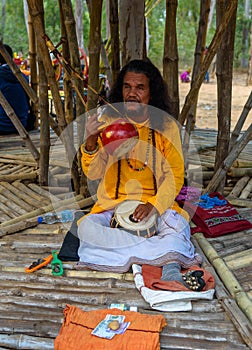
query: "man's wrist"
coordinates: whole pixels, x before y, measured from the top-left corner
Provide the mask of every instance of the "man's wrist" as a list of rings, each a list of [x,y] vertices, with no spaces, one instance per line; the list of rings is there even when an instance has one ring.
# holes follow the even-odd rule
[[[84,152],[90,155],[94,154],[98,151],[99,147],[98,143],[96,143],[95,146],[91,145],[84,144],[83,147]]]

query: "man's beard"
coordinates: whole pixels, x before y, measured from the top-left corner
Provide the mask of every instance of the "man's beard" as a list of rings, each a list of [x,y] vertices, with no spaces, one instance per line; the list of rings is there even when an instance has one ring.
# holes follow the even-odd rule
[[[124,109],[126,113],[129,117],[134,117],[143,116],[146,112],[146,105],[142,104],[138,102],[132,101],[128,102],[124,102]]]

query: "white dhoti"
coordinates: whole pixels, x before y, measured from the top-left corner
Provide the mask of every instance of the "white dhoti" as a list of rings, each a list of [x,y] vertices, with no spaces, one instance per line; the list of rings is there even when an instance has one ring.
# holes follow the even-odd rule
[[[195,249],[190,239],[190,227],[187,221],[179,214],[173,210],[167,210],[163,215],[158,218],[158,227],[157,234],[149,238],[140,237],[133,235],[122,229],[110,227],[110,221],[114,211],[107,211],[97,214],[91,214],[82,219],[78,228],[78,235],[80,242],[78,253],[80,261],[77,265],[77,268],[85,267],[96,270],[122,273],[128,271],[132,264],[149,264],[157,266],[162,266],[170,262],[178,262],[184,268],[188,268],[193,265],[198,265],[202,263],[202,258],[195,251]]]

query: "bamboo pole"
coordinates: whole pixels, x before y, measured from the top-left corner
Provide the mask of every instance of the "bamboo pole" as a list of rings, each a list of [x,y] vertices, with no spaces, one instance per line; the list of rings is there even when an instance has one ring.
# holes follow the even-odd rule
[[[1,175],[0,173],[0,181],[13,182],[11,181],[22,180],[33,180],[37,179],[39,174],[38,171],[33,171],[35,172],[27,173],[19,173],[11,175]]]
[[[208,53],[205,58],[200,67],[199,72],[186,97],[186,99],[178,120],[183,125],[187,117],[188,113],[196,98],[198,94],[201,85],[205,77],[205,75],[210,66],[211,63],[221,43],[221,40],[225,32],[227,26],[232,17],[237,5],[237,1],[230,1],[224,15],[222,21],[218,27],[217,26],[216,32],[209,46]]]
[[[47,45],[44,38],[45,34],[44,25],[44,15],[43,0],[27,0],[30,15],[32,19],[34,29],[37,41],[37,45],[39,46],[45,70],[52,94],[54,102],[57,118],[58,123],[61,133],[61,137],[63,141],[64,146],[66,150],[68,161],[70,166],[73,164],[76,153],[75,147],[71,141],[65,118],[64,112],[61,99],[59,92],[54,70],[51,61]],[[77,169],[71,167],[74,184],[78,182],[79,175],[76,170]]]
[[[247,250],[230,255],[224,258],[224,260],[228,267],[233,270],[235,269],[239,269],[243,268],[252,264],[252,249],[247,249]]]
[[[36,167],[38,166],[37,162],[28,161],[19,159],[4,159],[5,156],[3,155],[1,155],[0,159],[0,163],[13,164],[28,165],[30,167]]]
[[[237,161],[236,159],[232,165],[232,167],[237,168],[252,168],[252,161],[246,160],[241,160],[237,159]]]
[[[31,206],[27,203],[19,198],[16,193],[16,188],[14,188],[7,182],[0,182],[0,192],[8,199],[10,203],[13,202],[14,204],[15,205],[19,207],[23,210],[25,210],[25,212],[33,210],[33,207]]]
[[[31,140],[28,133],[23,126],[13,109],[8,102],[0,90],[0,103],[8,116],[12,122],[19,134],[24,141],[31,152],[31,153],[36,161],[39,160],[39,153],[38,151]]]
[[[231,150],[234,145],[235,141],[237,140],[239,136],[243,125],[252,107],[252,92],[251,92],[249,97],[244,106],[243,110],[237,123],[231,135],[229,146],[229,150]]]
[[[29,12],[28,15],[28,22],[29,42],[29,56],[30,76],[30,84],[36,95],[37,97],[38,93],[38,79],[37,72],[36,51],[36,42],[35,33],[33,27],[32,21]],[[39,123],[39,111],[38,100],[36,103],[32,102],[31,107],[31,109],[33,113],[36,117],[36,122],[35,127],[37,130]]]
[[[238,197],[240,194],[242,190],[247,184],[248,183],[250,178],[248,177],[250,176],[245,176],[243,177],[237,181],[236,185],[235,185],[230,194],[230,196],[234,197]]]
[[[84,208],[88,206],[91,206],[94,202],[93,198],[91,197],[85,198],[81,195],[76,196],[76,197],[64,200],[58,200],[58,201],[43,207],[33,210],[14,219],[9,220],[4,222],[0,224],[0,229],[3,227],[10,225],[15,224],[23,220],[25,220],[35,218],[40,215],[50,211],[54,211],[59,209],[70,208],[76,208],[76,206],[80,208]]]
[[[247,199],[252,191],[252,179],[250,179],[250,180],[247,185],[246,185],[242,191],[242,192],[239,198],[242,199]]]
[[[48,185],[49,156],[50,148],[50,133],[49,112],[48,89],[48,80],[46,74],[45,68],[43,63],[42,56],[41,48],[42,47],[38,46],[38,66],[40,79],[39,80],[39,86],[40,96],[39,100],[40,112],[40,151],[41,155],[40,159],[39,184],[42,185]]]
[[[243,149],[251,139],[252,137],[252,123],[247,130],[237,142],[236,142],[228,156],[226,157],[221,166],[215,173],[212,179],[205,190],[204,193],[209,192],[209,193],[214,191],[225,177],[228,170],[231,166],[234,161],[238,156]]]
[[[213,267],[208,260],[207,256],[205,254],[205,265],[210,272],[211,272],[214,277],[216,284],[215,289],[217,298],[228,317],[232,322],[247,345],[251,348],[252,344],[251,332],[252,332],[251,324],[242,310],[238,306],[235,300],[231,298],[229,293],[223,284],[220,278]],[[194,236],[193,235],[192,240],[198,252],[199,252],[203,257],[204,253],[202,249]]]
[[[227,171],[228,176],[237,178],[241,177],[246,176],[246,175],[250,177],[251,175],[252,177],[252,167],[250,168],[235,168],[231,167],[228,171],[228,173]]]
[[[0,335],[0,346],[8,346],[9,349],[10,345],[12,349],[16,349],[37,350],[53,350],[54,348],[54,339],[39,337],[27,335],[1,334]],[[1,349],[5,349],[7,348],[3,348]]]
[[[232,296],[236,299],[238,304],[245,314],[252,323],[252,302],[244,291],[242,287],[236,279],[232,272],[228,268],[224,261],[221,258],[216,251],[204,236],[203,233],[195,233],[194,236],[199,244],[201,248],[211,263],[213,265],[224,284],[229,291]]]
[[[200,16],[198,26],[198,32],[196,45],[194,55],[194,63],[192,75],[192,80],[191,85],[192,85],[199,70],[200,65],[203,60],[203,49],[205,48],[206,40],[208,18],[210,9],[210,0],[205,1],[201,1],[200,12]],[[183,151],[185,164],[186,169],[188,164],[187,160],[189,145],[190,136],[191,132],[194,128],[196,120],[196,115],[198,96],[198,92],[194,99],[195,100],[189,111],[186,123],[185,133],[183,141]]]
[[[112,87],[112,74],[107,53],[105,49],[105,46],[102,40],[101,45],[101,56],[104,66],[105,73],[110,87],[111,85]]]
[[[15,224],[10,225],[5,227],[0,228],[0,237],[18,232],[28,228],[37,226],[38,224],[37,220],[30,221],[26,220],[19,222]]]
[[[252,208],[252,201],[247,199],[233,198],[232,196],[228,196],[227,198],[230,203],[234,206],[248,208]]]

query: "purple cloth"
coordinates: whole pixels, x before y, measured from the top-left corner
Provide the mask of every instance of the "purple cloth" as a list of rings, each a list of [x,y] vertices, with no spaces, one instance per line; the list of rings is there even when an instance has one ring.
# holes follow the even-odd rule
[[[176,201],[188,201],[192,200],[199,199],[199,198],[201,194],[200,190],[198,188],[194,187],[187,186],[183,186],[180,192],[176,198]]]

